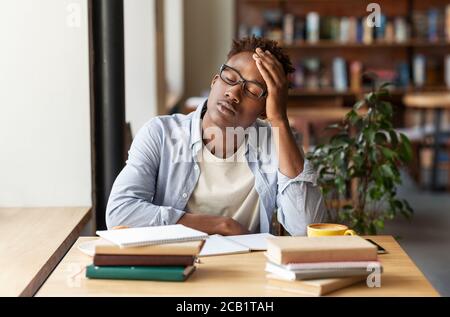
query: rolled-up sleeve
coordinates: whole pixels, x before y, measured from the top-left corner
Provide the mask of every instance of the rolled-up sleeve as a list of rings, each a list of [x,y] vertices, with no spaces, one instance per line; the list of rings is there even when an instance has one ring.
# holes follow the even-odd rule
[[[106,212],[106,223],[108,228],[115,226],[123,225],[134,227],[154,226],[174,224],[183,216],[185,212],[169,206],[159,206],[152,203],[155,192],[155,184],[158,174],[161,155],[161,147],[163,135],[161,127],[156,122],[157,118],[150,121],[139,131],[134,139],[129,152],[129,156],[125,166],[114,182],[108,202]]]
[[[323,222],[327,221],[327,215],[321,191],[317,184],[317,174],[311,163],[305,159],[303,171],[299,175],[294,178],[290,178],[283,174],[278,170],[277,174],[278,178],[277,205],[278,210],[277,215],[278,220],[291,235],[305,235],[307,225],[313,223]]]

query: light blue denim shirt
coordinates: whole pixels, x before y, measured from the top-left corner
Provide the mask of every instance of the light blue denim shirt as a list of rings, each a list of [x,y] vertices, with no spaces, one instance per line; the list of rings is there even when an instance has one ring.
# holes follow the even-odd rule
[[[202,108],[206,107],[206,102],[195,111],[187,115],[178,114],[153,118],[140,129],[132,143],[126,165],[114,182],[106,210],[106,221],[108,228],[120,225],[136,227],[166,225],[175,224],[184,215],[186,206],[200,176],[197,154],[203,147],[201,121]],[[247,135],[246,158],[250,168],[255,177],[255,187],[260,199],[260,232],[270,232],[272,215],[277,210],[277,219],[291,235],[306,235],[306,226],[310,223],[322,222],[326,220],[326,214],[321,193],[316,183],[317,175],[311,164],[306,159],[303,171],[296,177],[292,179],[282,174],[278,169],[278,159],[273,139],[274,135],[270,125],[265,121],[258,119],[248,130],[252,129]]]

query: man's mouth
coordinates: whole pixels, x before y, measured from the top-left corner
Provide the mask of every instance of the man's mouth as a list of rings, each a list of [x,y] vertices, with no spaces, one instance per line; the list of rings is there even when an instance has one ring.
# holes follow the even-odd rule
[[[236,116],[236,111],[234,107],[227,101],[221,100],[217,102],[218,107],[217,107],[220,112],[226,115]]]

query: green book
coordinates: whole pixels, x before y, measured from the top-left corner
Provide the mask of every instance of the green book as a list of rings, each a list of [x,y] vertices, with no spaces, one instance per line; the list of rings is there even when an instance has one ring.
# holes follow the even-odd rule
[[[89,265],[86,269],[86,277],[93,279],[104,279],[127,280],[143,280],[166,281],[184,281],[188,276],[194,272],[196,266],[99,266]]]

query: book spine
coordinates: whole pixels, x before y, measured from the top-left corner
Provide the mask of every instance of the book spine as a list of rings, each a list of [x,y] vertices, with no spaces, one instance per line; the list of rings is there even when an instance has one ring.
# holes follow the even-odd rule
[[[106,266],[102,267],[91,265],[86,267],[86,277],[93,279],[106,279],[129,280],[144,280],[177,281],[183,281],[185,277],[184,273],[185,267],[175,267],[171,271],[163,267],[154,267],[154,269],[147,267],[135,267],[131,266],[113,267],[108,267]]]
[[[350,70],[351,76],[350,75],[351,86],[351,90],[355,92],[357,92],[361,90],[362,70],[362,63],[358,61],[353,61],[350,66]]]
[[[199,253],[199,248],[195,247],[177,247],[173,246],[165,245],[165,247],[160,247],[148,248],[144,247],[140,248],[120,248],[113,246],[96,246],[95,250],[95,254],[116,255],[173,255],[194,256]]]
[[[450,54],[445,56],[445,81],[448,89],[449,88],[450,90]]]
[[[340,58],[335,58],[333,62],[333,67],[334,85],[336,90],[339,91],[343,91],[347,90],[348,86],[347,82],[347,78],[346,63],[344,59]]]
[[[348,43],[350,38],[350,22],[348,18],[344,17],[340,20],[340,42],[343,43]]]
[[[425,57],[422,55],[417,55],[414,57],[413,66],[413,71],[414,85],[417,87],[422,87],[425,85],[426,61]]]
[[[286,14],[284,17],[283,35],[284,39],[284,43],[287,45],[292,45],[294,41],[294,36],[295,30],[294,25],[295,27],[295,16],[292,14]]]
[[[319,31],[320,19],[319,14],[315,12],[311,12],[307,14],[306,22],[307,36],[307,40],[312,43],[315,43],[319,41],[319,35],[320,29]]]
[[[142,256],[114,255],[104,255],[96,254],[94,257],[94,265],[97,266],[189,266],[194,264],[195,257],[191,256]]]
[[[438,19],[439,11],[436,9],[430,9],[428,12],[428,40],[432,42],[434,42],[438,40]]]

